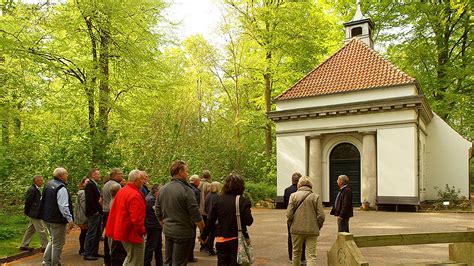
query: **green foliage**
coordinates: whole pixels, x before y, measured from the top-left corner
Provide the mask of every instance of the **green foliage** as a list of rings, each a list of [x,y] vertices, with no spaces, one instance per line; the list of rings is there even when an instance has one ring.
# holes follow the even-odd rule
[[[25,230],[28,223],[29,218],[22,214],[20,214],[3,209],[1,214],[0,212],[0,258],[7,256],[13,255],[18,253],[20,251],[18,249],[21,243],[23,236]],[[40,247],[40,242],[39,238],[36,233],[30,244],[30,247]]]
[[[447,183],[444,188],[434,187],[434,188],[437,192],[438,200],[439,202],[448,201],[455,203],[458,201],[459,201],[459,195],[461,192],[461,190],[459,189],[455,190],[457,189],[453,186],[451,188]]]
[[[265,200],[272,200],[275,198],[276,194],[276,182],[270,183],[263,183],[246,182],[245,187],[246,185],[246,189],[244,193],[245,197],[249,198],[253,205],[260,201]]]
[[[7,240],[12,238],[15,237],[15,233],[16,233],[13,229],[9,228],[1,228],[0,231],[0,240]]]
[[[200,35],[192,36],[180,43],[172,33],[173,27],[163,16],[165,1],[123,1],[119,5],[110,0],[94,1],[61,1],[54,5],[29,4],[11,1],[1,7],[0,94],[0,186],[2,210],[22,210],[24,192],[36,173],[50,179],[54,168],[62,166],[69,170],[69,188],[74,194],[80,180],[93,165],[99,167],[104,177],[112,167],[122,167],[125,173],[137,168],[149,171],[152,183],[166,183],[169,179],[168,167],[173,160],[185,159],[190,167],[190,173],[199,173],[209,168],[215,180],[223,180],[232,170],[242,174],[247,182],[247,192],[254,203],[275,196],[276,170],[275,148],[269,150],[265,138],[269,134],[274,139],[275,129],[266,117],[271,98],[288,88],[342,45],[341,23],[350,19],[354,11],[353,1],[260,1],[224,0],[225,18],[218,27],[226,42],[215,46]],[[472,13],[472,7],[464,1],[430,4],[425,2],[404,4],[393,1],[365,0],[362,4],[376,24],[376,39],[384,43],[387,56],[405,71],[418,79],[434,110],[444,117],[465,136],[472,136],[472,89],[473,71],[472,64],[466,64],[472,57],[472,27],[465,27],[466,20]],[[443,43],[451,52],[446,62],[440,60],[441,48],[437,46],[439,31],[447,23],[452,23],[451,39]],[[408,30],[401,34],[397,30],[406,26]],[[270,93],[265,95],[266,84],[270,86]]]

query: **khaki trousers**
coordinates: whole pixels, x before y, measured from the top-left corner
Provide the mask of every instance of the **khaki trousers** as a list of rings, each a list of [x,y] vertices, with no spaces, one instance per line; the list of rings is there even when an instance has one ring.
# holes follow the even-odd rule
[[[128,265],[132,266],[139,265],[143,265],[144,263],[144,243],[138,244],[131,243],[127,242],[122,242],[122,244],[124,248],[127,253],[127,255],[124,261],[123,266],[128,266]]]
[[[307,244],[306,245],[306,251],[305,253],[308,266],[312,265],[316,265],[317,245],[317,240],[318,236],[312,235],[307,235],[291,234],[293,247],[293,256],[292,260],[293,262],[293,266],[301,266],[301,256],[303,243]]]
[[[29,247],[29,245],[35,233],[38,233],[40,238],[41,246],[42,248],[46,248],[48,241],[45,224],[44,224],[42,220],[38,219],[35,219],[31,218],[29,222],[28,226],[24,234],[23,239],[21,245],[21,247]]]

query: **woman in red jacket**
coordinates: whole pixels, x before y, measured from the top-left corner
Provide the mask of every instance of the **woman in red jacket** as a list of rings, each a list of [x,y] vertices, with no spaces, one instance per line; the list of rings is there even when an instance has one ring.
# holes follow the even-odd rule
[[[118,191],[111,208],[106,227],[106,235],[116,241],[121,241],[127,253],[127,257],[126,257],[123,265],[142,265],[144,257],[144,242],[145,228],[144,223],[146,207],[143,195],[139,190],[142,186],[145,179],[144,171],[134,170],[129,173],[128,182],[126,186]]]

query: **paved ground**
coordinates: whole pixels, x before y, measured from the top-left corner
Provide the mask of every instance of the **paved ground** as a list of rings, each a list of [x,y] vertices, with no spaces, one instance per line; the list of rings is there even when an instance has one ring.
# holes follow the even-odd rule
[[[474,213],[436,213],[378,212],[372,211],[368,212],[356,211],[355,216],[350,222],[351,232],[357,235],[390,234],[407,233],[454,231],[464,231],[468,227],[474,227]],[[261,209],[252,210],[255,222],[249,229],[256,256],[256,265],[290,265],[287,253],[287,239],[285,210]],[[402,263],[412,263],[437,260],[444,261],[448,259],[448,244],[436,244],[432,245],[401,246],[372,248],[361,248],[362,253],[367,259],[371,265],[382,265]],[[336,239],[337,230],[334,217],[330,216],[326,209],[326,221],[318,241],[318,265],[327,265],[326,253]],[[103,261],[91,262],[85,262],[78,254],[78,229],[68,235],[67,243],[63,252],[63,265],[101,265]],[[42,261],[40,253],[11,263],[7,265],[39,265]],[[189,265],[216,265],[216,258],[207,256],[207,254],[194,251],[199,261]]]

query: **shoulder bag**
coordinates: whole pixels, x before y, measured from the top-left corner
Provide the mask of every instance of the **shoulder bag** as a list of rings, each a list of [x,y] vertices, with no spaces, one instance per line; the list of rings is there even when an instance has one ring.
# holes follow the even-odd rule
[[[238,231],[238,242],[237,259],[237,263],[241,265],[250,265],[254,262],[253,249],[249,242],[244,236],[242,232],[240,215],[239,200],[240,196],[238,195],[237,194],[235,201],[236,212]]]

